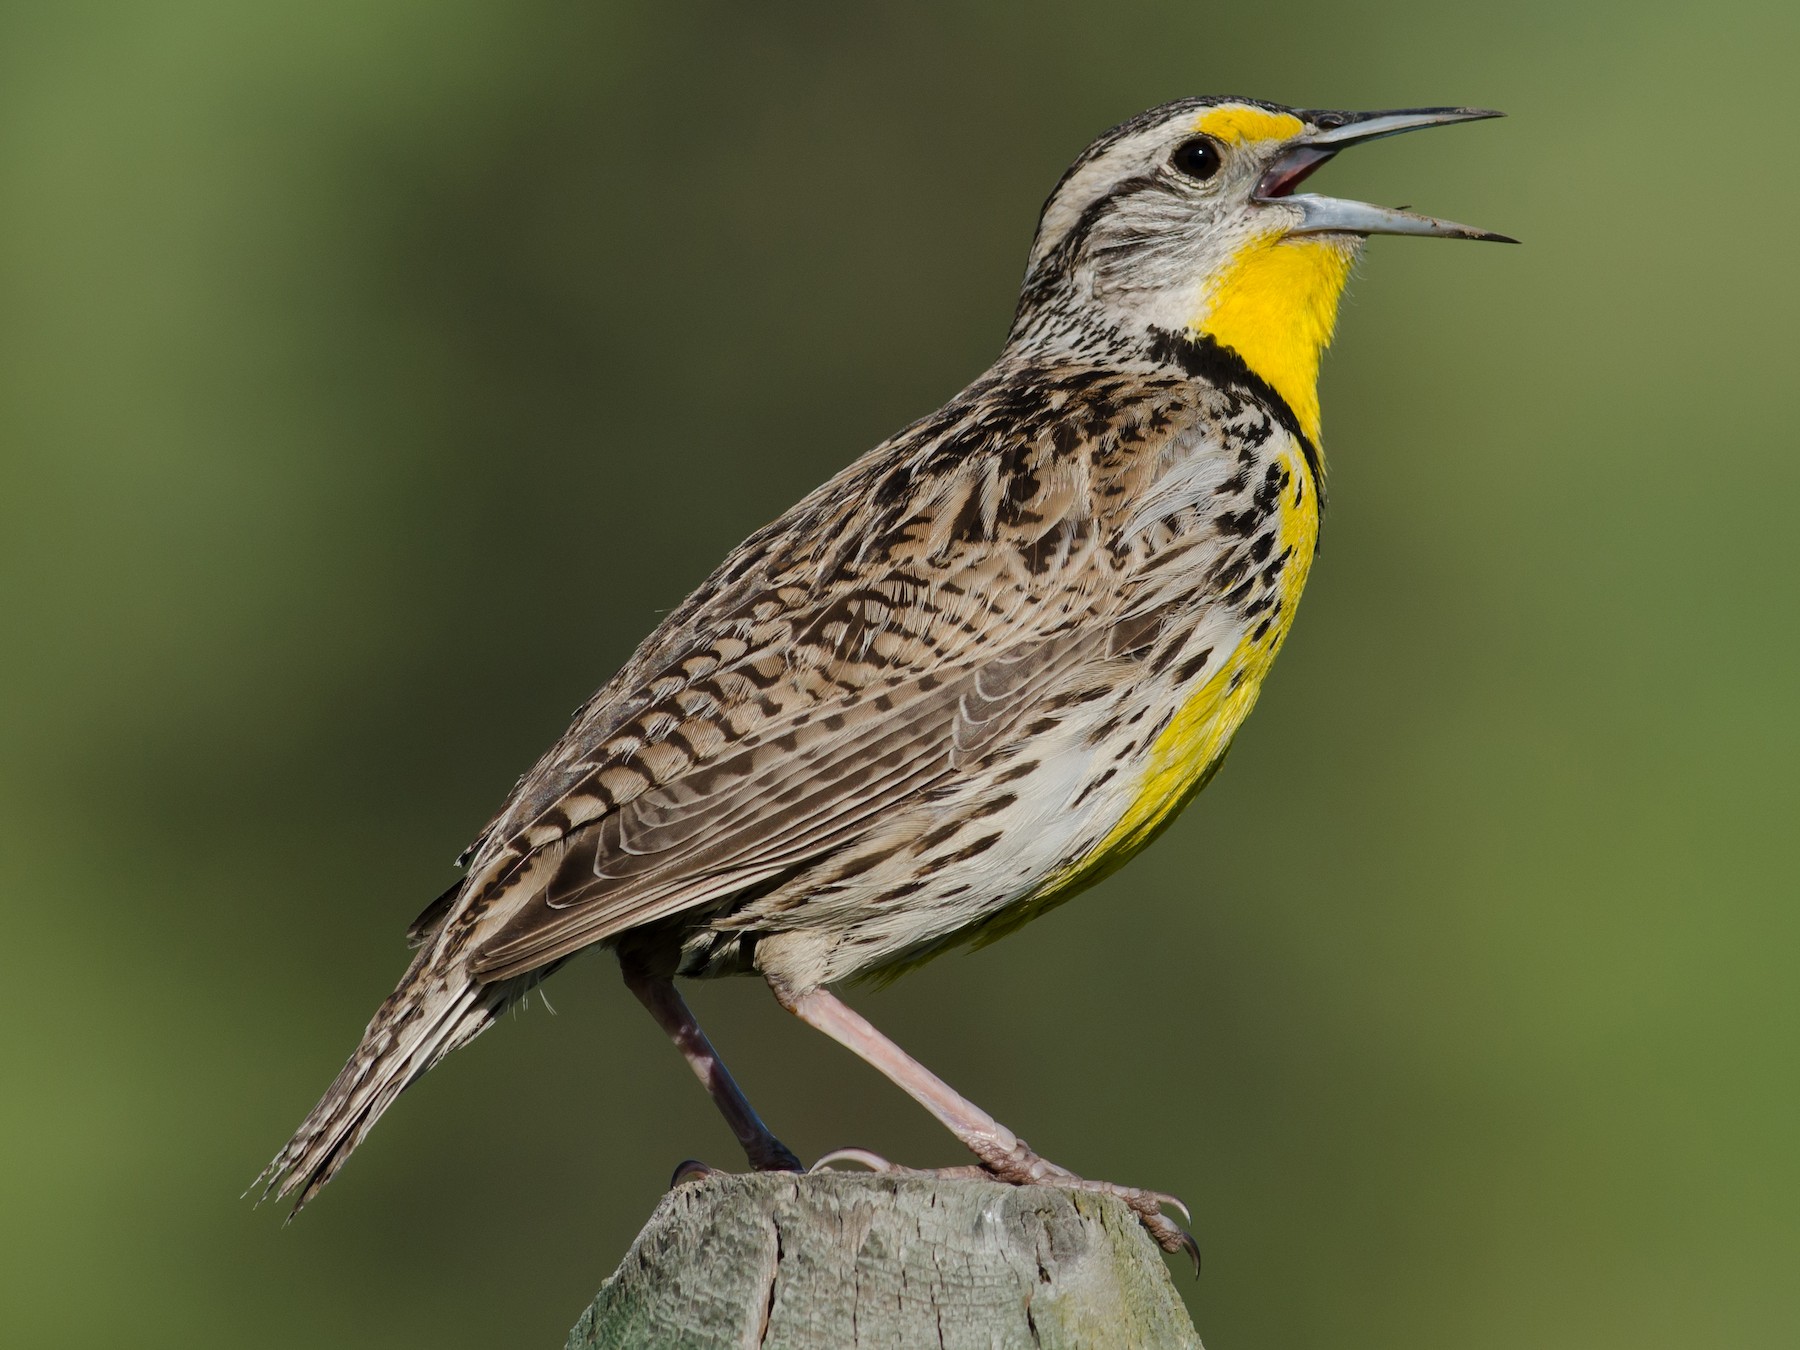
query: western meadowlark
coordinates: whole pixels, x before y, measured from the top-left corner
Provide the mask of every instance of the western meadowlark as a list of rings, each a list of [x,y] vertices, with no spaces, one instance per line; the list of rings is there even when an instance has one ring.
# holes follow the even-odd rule
[[[1216,771],[1283,641],[1315,553],[1324,491],[1316,378],[1342,289],[1365,236],[1382,233],[1494,240],[1504,236],[1375,205],[1293,192],[1341,148],[1397,133],[1498,115],[1460,107],[1365,113],[1303,111],[1241,98],[1190,98],[1153,109],[1100,136],[1060,179],[1042,211],[1011,330],[996,364],[945,405],[871,451],[736,549],[584,707],[461,858],[467,875],[421,914],[408,935],[419,953],[336,1080],[260,1180],[301,1207],[327,1182],[401,1091],[584,947],[611,947],[632,990],[684,1053],[758,1170],[801,1166],[752,1109],[677,992],[673,978],[759,973],[783,1007],[867,1059],[947,1126],[995,1178],[1106,1190],[1124,1198],[1169,1251],[1192,1245],[1155,1192],[1086,1181],[1036,1156],[1015,1134],[919,1065],[827,990],[841,980],[915,965],[955,944],[1000,935],[1093,883],[1150,842]]]

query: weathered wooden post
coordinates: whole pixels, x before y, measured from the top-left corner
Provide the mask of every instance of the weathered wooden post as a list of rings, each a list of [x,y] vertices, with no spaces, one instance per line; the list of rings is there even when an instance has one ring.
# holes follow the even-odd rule
[[[939,1350],[1202,1348],[1156,1247],[1128,1208],[1112,1197],[972,1179],[829,1172],[817,1174],[716,1175],[678,1186],[667,1195],[568,1338],[567,1350],[710,1350],[714,1347],[765,1347],[769,1350],[851,1350],[863,1347]]]

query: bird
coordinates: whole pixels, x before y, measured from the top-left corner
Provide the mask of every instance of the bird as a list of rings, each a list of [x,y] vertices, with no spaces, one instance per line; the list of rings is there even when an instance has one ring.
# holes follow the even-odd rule
[[[294,1195],[293,1213],[319,1193],[403,1090],[585,948],[611,949],[627,985],[688,1060],[756,1170],[802,1171],[729,1072],[674,981],[742,974],[761,977],[782,1007],[875,1066],[948,1128],[975,1158],[956,1172],[1116,1194],[1166,1250],[1198,1253],[1163,1192],[1083,1178],[1053,1163],[898,1047],[832,991],[849,980],[890,978],[953,948],[1001,937],[1112,873],[1157,837],[1218,770],[1281,648],[1316,553],[1326,490],[1317,381],[1342,292],[1366,238],[1379,233],[1514,242],[1506,236],[1402,210],[1295,190],[1342,149],[1397,134],[1502,115],[1460,106],[1360,112],[1303,110],[1232,95],[1167,102],[1111,128],[1080,153],[1043,204],[1011,327],[996,362],[947,403],[875,447],[738,546],[581,708],[457,861],[465,872],[409,928],[416,956],[326,1093],[259,1178],[263,1197]],[[821,1160],[892,1163],[854,1148]]]

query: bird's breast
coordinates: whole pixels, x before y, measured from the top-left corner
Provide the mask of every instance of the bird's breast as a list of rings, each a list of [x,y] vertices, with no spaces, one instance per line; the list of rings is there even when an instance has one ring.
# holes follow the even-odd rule
[[[1139,695],[1157,705],[1160,730],[1128,767],[1121,792],[1113,798],[1112,822],[1098,840],[1047,880],[1040,898],[1064,898],[1115,870],[1152,840],[1207,783],[1253,705],[1293,618],[1316,548],[1320,522],[1319,487],[1298,444],[1286,439],[1274,453],[1253,458],[1237,510],[1215,510],[1220,546],[1198,551],[1186,599],[1190,623]]]

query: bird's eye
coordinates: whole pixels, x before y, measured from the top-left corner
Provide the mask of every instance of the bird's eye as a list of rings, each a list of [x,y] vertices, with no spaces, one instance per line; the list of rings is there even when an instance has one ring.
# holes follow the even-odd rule
[[[1217,143],[1207,137],[1196,137],[1178,145],[1171,158],[1171,164],[1178,172],[1197,181],[1204,181],[1214,176],[1223,165]]]

